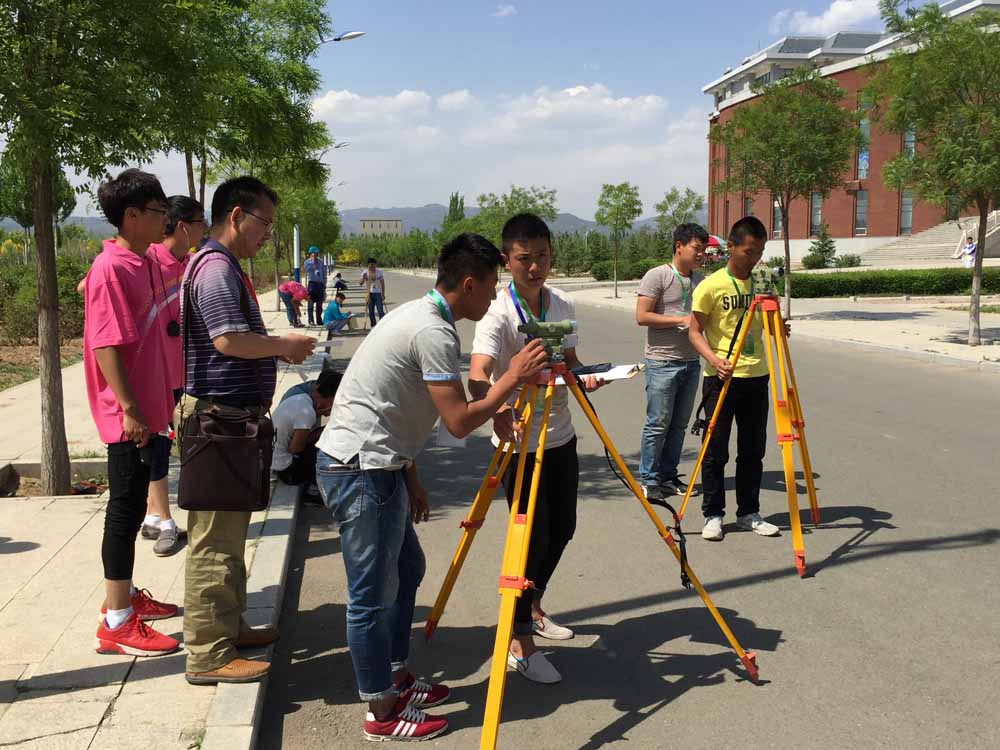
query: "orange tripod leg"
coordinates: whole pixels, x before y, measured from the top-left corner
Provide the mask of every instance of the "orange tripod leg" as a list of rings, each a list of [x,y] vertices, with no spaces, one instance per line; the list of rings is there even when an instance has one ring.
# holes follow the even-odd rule
[[[512,632],[517,599],[532,587],[532,583],[524,578],[542,468],[547,430],[554,387],[555,373],[550,376],[546,390],[544,406],[530,487],[528,504],[524,514],[520,513],[520,503],[530,426],[523,433],[515,483],[514,501],[511,506],[499,587],[501,599],[480,743],[480,750],[495,750],[507,672],[507,658]],[[528,389],[533,404],[537,386]]]
[[[430,640],[439,623],[468,553],[494,498],[496,490],[513,454],[514,444],[500,443],[495,450],[488,468],[479,488],[467,517],[460,525],[463,531],[459,544],[445,577],[444,581],[426,621],[424,630],[425,640]],[[531,404],[529,404],[523,416],[523,421],[530,432]],[[515,411],[522,405],[523,395],[515,402]]]
[[[658,533],[678,561],[684,565],[684,570],[696,591],[745,668],[752,681],[757,681],[759,672],[756,662],[756,653],[745,651],[739,643],[689,565],[683,559],[677,543],[644,495],[641,488],[616,449],[577,383],[567,378],[568,386],[618,468],[620,473],[654,525]]]
[[[781,449],[789,512],[789,517],[795,566],[800,577],[805,575],[805,552],[799,512],[792,445],[796,438],[792,424],[791,412],[788,402],[787,386],[783,365],[784,360],[781,345],[776,339],[775,326],[782,325],[780,315],[777,311],[777,301],[765,301],[763,318],[765,338],[764,344],[770,377],[770,388],[773,402],[778,443]],[[771,348],[773,344],[777,350],[777,371],[775,367],[775,355]]]
[[[817,498],[811,462],[806,439],[804,414],[802,408],[788,344],[783,325],[778,330],[780,342],[784,352],[788,379],[789,393],[789,402],[792,409],[793,426],[799,436],[799,446],[810,506],[812,523],[817,526],[820,522],[820,510]]]
[[[705,433],[688,486],[678,510],[678,518],[683,519],[689,501],[697,478],[699,474],[720,413],[731,384],[732,375],[724,383],[719,395],[710,420],[706,428]],[[744,319],[747,323],[742,328],[736,343],[731,361],[734,371],[739,361],[748,332],[751,327],[752,317],[756,310],[758,304],[755,299],[751,304]]]

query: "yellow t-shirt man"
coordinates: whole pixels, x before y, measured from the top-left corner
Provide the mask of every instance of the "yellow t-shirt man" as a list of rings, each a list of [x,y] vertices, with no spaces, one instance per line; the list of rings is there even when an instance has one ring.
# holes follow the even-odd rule
[[[719,357],[727,358],[731,341],[743,311],[749,308],[756,292],[751,279],[741,280],[733,276],[725,266],[707,277],[695,288],[692,305],[692,311],[706,315],[704,331],[708,343]],[[768,369],[763,346],[763,324],[760,316],[754,315],[752,319],[744,318],[744,326],[749,322],[751,326],[738,363],[732,377],[747,378],[768,375]],[[716,375],[715,369],[706,361],[703,372],[707,377]]]

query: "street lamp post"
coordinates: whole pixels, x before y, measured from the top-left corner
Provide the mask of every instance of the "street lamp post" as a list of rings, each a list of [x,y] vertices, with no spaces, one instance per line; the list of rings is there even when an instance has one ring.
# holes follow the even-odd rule
[[[294,241],[294,258],[293,277],[295,281],[301,282],[300,254],[299,239],[299,228],[297,224],[293,227]],[[320,39],[317,46],[331,42],[339,42],[348,41],[364,36],[365,32],[354,30],[340,34],[328,39]],[[346,142],[334,145],[334,149],[339,148],[350,144]]]

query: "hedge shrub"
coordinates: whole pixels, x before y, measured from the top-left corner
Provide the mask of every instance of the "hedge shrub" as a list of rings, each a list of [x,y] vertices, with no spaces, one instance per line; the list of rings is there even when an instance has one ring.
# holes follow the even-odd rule
[[[0,268],[0,338],[8,343],[19,344],[29,343],[37,339],[38,314],[37,267],[33,262],[27,265],[5,264]],[[56,258],[60,321],[60,339],[64,341],[83,336],[84,298],[76,292],[76,285],[89,268],[74,256],[60,255]]]
[[[816,274],[796,273],[792,275],[792,296],[798,298],[831,297],[863,295],[908,295],[919,296],[942,295],[970,295],[972,274],[969,270],[957,268],[898,270],[881,270]],[[1000,268],[985,268],[982,272],[982,294],[1000,294]]]

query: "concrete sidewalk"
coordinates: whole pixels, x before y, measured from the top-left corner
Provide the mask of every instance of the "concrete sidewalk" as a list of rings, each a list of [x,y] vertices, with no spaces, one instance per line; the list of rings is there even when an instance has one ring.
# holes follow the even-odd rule
[[[981,313],[981,347],[967,346],[968,312],[949,309],[968,305],[968,297],[904,298],[858,298],[792,299],[792,335],[824,340],[832,345],[891,352],[903,357],[973,368],[1000,374],[1000,313]],[[634,313],[638,280],[619,282],[617,300],[613,295],[612,282],[598,282],[588,278],[555,278],[550,279],[551,285],[569,293],[577,303]],[[982,305],[1000,305],[1000,295],[984,295],[981,300]],[[425,268],[405,272],[431,279],[434,274]]]
[[[4,635],[0,647],[0,746],[53,749],[124,748],[190,749],[248,748],[252,745],[266,683],[193,687],[183,679],[185,652],[152,659],[98,655],[94,650],[94,638],[104,593],[101,554],[106,496],[12,498],[0,500],[0,556],[5,566],[0,585],[0,626]],[[285,576],[298,507],[297,491],[279,484],[268,509],[253,515],[246,551],[249,608],[246,616],[251,625],[276,624],[281,610]],[[40,439],[38,385],[36,380],[0,394],[5,429],[0,454],[26,462],[37,458]],[[153,556],[151,542],[138,538],[134,581],[158,599],[183,604],[185,552],[164,559]],[[83,446],[101,458],[105,455],[87,410],[82,365],[64,369],[66,411],[72,454]],[[303,365],[280,367],[277,394],[319,373],[326,351],[319,351]],[[274,334],[290,330],[269,294],[263,301],[265,322]],[[160,632],[181,637],[181,616],[154,624]],[[174,502],[178,467],[175,459],[171,471],[171,496]],[[186,528],[186,512],[173,509],[179,527]]]

